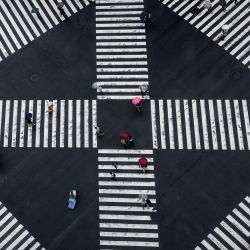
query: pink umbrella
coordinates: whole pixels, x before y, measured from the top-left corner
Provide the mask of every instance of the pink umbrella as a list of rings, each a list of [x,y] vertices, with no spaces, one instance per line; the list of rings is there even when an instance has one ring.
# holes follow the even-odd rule
[[[141,98],[137,97],[136,97],[132,99],[132,104],[136,105],[139,104],[140,104],[141,100]]]

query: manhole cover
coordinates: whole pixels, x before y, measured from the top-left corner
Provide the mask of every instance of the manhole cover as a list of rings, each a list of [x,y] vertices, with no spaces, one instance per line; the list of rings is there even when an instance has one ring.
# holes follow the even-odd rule
[[[241,73],[237,70],[232,70],[230,73],[230,77],[234,80],[236,80],[240,79]]]
[[[31,81],[36,82],[40,80],[40,75],[38,74],[32,74],[30,78]]]

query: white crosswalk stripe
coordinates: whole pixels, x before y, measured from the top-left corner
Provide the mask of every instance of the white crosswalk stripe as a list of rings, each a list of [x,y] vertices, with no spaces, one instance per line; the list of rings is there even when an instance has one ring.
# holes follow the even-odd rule
[[[122,100],[131,99],[138,96],[144,99],[149,99],[149,95],[141,92],[140,87],[142,85],[148,85],[147,53],[145,29],[145,25],[141,21],[139,16],[144,8],[143,1],[115,1],[96,1],[96,38],[97,76],[97,99],[118,99]]]
[[[0,100],[0,147],[29,147],[27,148],[33,147],[37,148],[41,147],[50,148],[62,148],[66,147],[71,148],[82,148],[97,147],[97,143],[96,132],[94,128],[96,125],[96,117],[97,108],[96,101],[84,100],[4,100]],[[25,117],[27,113],[31,113],[33,117],[34,126],[28,126],[27,122]],[[51,101],[53,104],[53,112],[48,112],[48,106]],[[91,136],[93,132],[93,137]]]
[[[159,247],[158,234],[158,226],[151,217],[152,213],[157,213],[156,206],[157,202],[156,197],[154,177],[154,173],[153,150],[136,150],[130,149],[126,150],[112,149],[98,149],[98,173],[99,195],[100,243],[101,247],[125,247],[129,246],[135,249],[143,247]],[[141,156],[147,157],[148,163],[146,173],[142,173],[138,165],[138,161]],[[140,195],[147,195],[151,202],[151,206],[143,208],[141,204]],[[110,171],[115,173],[115,179],[111,179]],[[117,162],[117,171],[111,163]]]
[[[239,203],[238,207],[233,210],[217,227],[215,227],[212,233],[209,233],[206,239],[202,240],[200,246],[198,246],[194,249],[222,250],[231,249],[241,250],[245,249],[249,249],[248,238],[250,234],[250,199],[247,195],[243,201]]]
[[[7,209],[0,201],[0,239],[1,237],[0,245],[0,249],[12,250],[15,249],[21,250],[28,249],[38,249],[43,250],[42,246],[35,239],[18,221]]]
[[[193,1],[185,0],[181,1],[171,0],[159,0],[170,9],[183,18],[196,28],[209,37],[220,46],[234,56],[250,69],[250,14],[249,16],[250,8],[250,1],[240,1],[236,4],[231,0],[227,2],[225,11],[222,7],[219,0],[212,0],[212,7],[210,11],[204,8],[204,1],[197,0]],[[229,30],[227,35],[223,40],[222,36],[221,27],[225,24],[229,24]]]
[[[160,145],[156,147],[155,143],[153,143],[153,148],[170,149],[174,149],[219,150],[249,150],[250,140],[250,131],[248,107],[247,100],[185,100],[158,100],[158,104],[155,103],[155,100],[151,100],[151,106],[156,107],[151,110],[153,141],[161,141]],[[159,128],[159,133],[156,129]]]
[[[26,45],[34,39],[60,23],[65,20],[65,17],[61,16],[55,2],[53,0],[45,1],[32,0],[28,1],[29,0],[18,1],[6,0],[4,1],[0,1],[0,61],[12,54]],[[65,3],[64,9],[68,17],[77,12],[90,3],[86,0],[66,0]],[[34,8],[38,8],[38,14],[33,12]]]

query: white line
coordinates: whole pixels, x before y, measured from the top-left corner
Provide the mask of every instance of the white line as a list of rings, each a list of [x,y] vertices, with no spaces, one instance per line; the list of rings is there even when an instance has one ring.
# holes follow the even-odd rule
[[[11,242],[13,243],[7,247],[6,250],[11,250],[15,248],[16,250],[15,246],[16,248],[16,245],[28,235],[28,231],[26,230],[13,241],[15,242]]]
[[[144,35],[134,35],[128,36],[130,35],[125,36],[119,35],[121,36],[111,36],[108,35],[104,36],[96,36],[96,40],[145,40],[146,38],[146,36]]]
[[[167,100],[167,105],[168,115],[168,119],[169,135],[170,145],[170,149],[175,149],[174,134],[173,119],[172,106],[172,102],[171,100]]]
[[[141,13],[141,11],[96,11],[96,16],[106,16],[121,15],[140,15]]]
[[[99,81],[97,82],[98,86],[119,86],[123,85],[132,86],[136,86],[134,85],[138,86],[146,84],[148,84],[148,81],[131,81],[133,82],[127,81],[113,81],[105,82]],[[112,65],[111,63],[110,65]]]
[[[23,227],[22,225],[18,225],[18,227],[14,230],[3,240],[1,240],[0,245],[0,249],[1,249],[15,236]]]
[[[36,121],[36,134],[35,143],[35,147],[40,147],[40,139],[41,137],[40,133],[41,121],[42,117],[41,116],[41,100],[37,100],[37,106]]]
[[[182,128],[181,113],[180,104],[180,100],[175,100],[176,117],[177,125],[177,129],[178,143],[179,149],[183,149],[183,139]]]
[[[151,187],[155,187],[155,182],[141,182],[125,181],[119,181],[115,180],[117,181],[99,181],[98,184],[100,186],[122,186],[126,187],[128,186],[132,186],[137,187],[135,186],[146,187],[144,186]]]
[[[227,145],[225,133],[224,121],[222,108],[222,104],[221,100],[217,100],[217,104],[218,116],[220,132],[221,144],[223,150],[226,150],[227,149]]]
[[[249,220],[240,212],[236,209],[234,209],[233,212],[236,216],[240,219],[249,227],[250,227],[250,220]]]
[[[33,236],[29,237],[19,248],[18,246],[18,250],[23,250],[27,248],[29,246],[30,246],[31,243],[35,240]]]
[[[146,173],[148,174],[140,173],[116,173],[116,177],[119,178],[132,178],[130,179],[135,178],[139,179],[141,178],[146,179],[151,178],[155,178],[154,174],[152,174]],[[98,176],[100,178],[110,178],[110,174],[108,173],[99,173]]]
[[[61,148],[64,147],[65,133],[65,100],[61,100],[60,103],[60,146]]]
[[[196,149],[201,149],[200,139],[199,128],[198,118],[197,107],[196,100],[192,100],[192,109],[193,113],[194,129],[195,139]]]
[[[239,205],[242,209],[243,210],[249,215],[250,215],[250,210],[245,204],[241,202]]]
[[[137,165],[133,165],[129,164],[130,165],[124,165],[118,164],[117,167],[118,170],[127,170],[138,171],[139,167],[138,163]],[[114,169],[114,166],[111,164],[107,165],[107,164],[103,165],[98,165],[98,170],[110,170]],[[147,168],[147,170],[152,171],[154,170],[154,166],[150,165],[148,165]]]
[[[238,100],[234,100],[234,106],[236,122],[237,133],[238,135],[239,148],[240,150],[244,150],[244,144],[242,130],[241,118],[240,115],[239,104]]]
[[[99,189],[99,194],[130,194],[135,195],[144,194],[151,195],[155,195],[155,191],[153,190],[140,190],[124,189]]]
[[[21,109],[20,124],[20,132],[19,147],[24,147],[24,142],[25,126],[25,112],[26,100],[22,100],[21,103]]]
[[[157,133],[156,119],[156,115],[155,102],[154,100],[151,100],[150,105],[151,103],[151,119],[152,131],[152,135],[153,147],[154,149],[158,149]]]
[[[201,242],[203,246],[204,246],[209,250],[214,250],[216,249],[212,247],[207,241],[204,240]],[[195,250],[196,250],[196,249],[195,248]]]
[[[126,237],[135,238],[133,237],[138,238],[158,238],[158,233],[147,233],[131,232],[102,232],[101,230],[100,235],[100,237]]]
[[[192,142],[191,135],[190,122],[189,109],[189,105],[188,100],[183,100],[184,112],[185,120],[186,136],[187,145],[187,149],[192,149]]]
[[[9,122],[10,118],[9,120],[10,116],[10,100],[6,100],[5,114],[5,118],[4,133],[4,145],[2,146],[7,147],[8,147],[9,135],[9,124],[10,120]]]
[[[118,4],[127,3],[143,3],[143,0],[96,0],[96,4],[109,4],[114,3],[112,4],[116,3]]]
[[[209,106],[210,119],[211,131],[212,136],[213,148],[214,150],[218,150],[217,136],[216,127],[215,119],[214,110],[213,100],[209,100],[208,102]]]
[[[237,221],[230,215],[229,214],[226,218],[240,231],[248,237],[249,235],[250,237],[250,233]]]
[[[242,100],[243,113],[244,117],[245,126],[247,139],[248,145],[248,150],[250,150],[250,127],[249,116],[248,111],[247,100]]]
[[[116,9],[143,9],[143,5],[103,5],[99,6],[96,6],[96,10],[105,9],[115,10]]]
[[[18,108],[18,100],[14,100],[13,111],[13,115],[12,128],[12,132],[11,147],[16,147],[17,137],[16,139],[17,135],[17,124]],[[2,112],[1,109],[3,108],[0,108],[0,112]],[[0,121],[1,123],[1,118]]]
[[[4,235],[16,224],[17,220],[16,218],[13,218],[8,224],[3,227],[3,228],[0,232],[0,237],[1,239],[3,235]],[[3,220],[1,220],[0,224],[2,225],[12,216],[9,212],[6,217],[5,216]]]
[[[59,23],[57,19],[54,15],[50,8],[47,4],[46,1],[40,1],[42,5],[43,5],[51,19],[52,19],[55,25],[58,25]]]
[[[45,100],[44,103],[44,142],[43,146],[46,147],[48,147],[48,143],[49,127],[49,118],[48,107],[47,109],[49,100]]]
[[[222,250],[228,250],[228,248],[227,248],[218,240],[211,234],[209,234],[208,237],[212,242]]]
[[[37,241],[36,244],[32,246],[29,250],[36,250],[40,245]],[[43,250],[42,248],[41,250]]]
[[[97,23],[96,26],[96,28],[107,28],[120,27],[118,28],[122,27],[126,27],[124,28],[131,27],[140,27],[145,28],[145,27],[144,23]]]
[[[89,146],[89,102],[88,100],[84,100],[84,148],[88,148]]]
[[[97,126],[97,104],[96,100],[92,100],[92,132],[93,148],[97,148],[97,138],[96,131],[95,127]]]
[[[4,101],[0,100],[0,140],[1,138],[2,133],[1,135],[2,126],[2,121],[3,107],[3,102]]]
[[[113,100],[111,99],[116,100],[130,100],[136,97],[138,97],[138,93],[137,95],[131,95],[127,96],[119,95],[99,95],[98,94],[97,99],[102,100]],[[146,96],[142,97],[141,98],[141,99],[146,100],[146,99],[149,100],[149,96],[144,97]]]
[[[99,202],[102,203],[110,203],[108,202],[113,203],[133,203],[140,204],[140,199],[136,198],[126,198],[110,197],[99,197]],[[150,199],[150,200],[152,203],[156,203],[156,199]]]
[[[232,118],[231,109],[230,102],[229,100],[225,100],[226,107],[227,121],[228,127],[228,131],[230,143],[231,150],[235,150],[235,145],[234,134],[233,127]]]
[[[52,119],[52,138],[51,145],[53,148],[56,147],[57,129],[57,100],[53,100],[53,104]]]
[[[136,224],[120,223],[99,223],[99,227],[102,228],[118,228],[125,229],[123,228],[130,229],[141,229],[145,230],[149,229],[154,230],[158,230],[158,225],[154,224]]]
[[[70,149],[73,145],[73,102],[72,100],[68,100],[68,146]]]
[[[159,243],[157,242],[152,242],[142,241],[144,242],[136,241],[108,241],[100,240],[100,245],[104,245],[121,246],[126,246],[143,247],[159,247]]]
[[[138,157],[129,157],[131,156],[125,157],[115,157],[111,156],[113,157],[98,157],[98,160],[99,162],[104,161],[111,162],[109,161],[125,162],[138,162],[139,158],[140,159],[139,155]],[[147,157],[148,162],[153,162],[153,158],[149,157]]]
[[[66,1],[70,8],[73,12],[74,13],[78,12],[77,11],[73,4],[72,4],[71,0],[66,0]]]
[[[117,42],[96,42],[96,47],[100,46],[104,47],[103,46],[109,47],[110,46],[114,47],[113,46],[121,47],[126,46],[124,47],[129,46],[146,46],[146,42],[144,41],[127,41],[129,42],[125,41],[121,41]],[[108,23],[107,25],[109,25]]]
[[[125,54],[118,55],[114,54],[110,54],[108,55],[97,55],[96,57],[97,61],[99,59],[112,59],[110,60],[119,59],[146,59],[147,57],[147,55],[145,54],[140,54],[124,55]],[[109,75],[105,77],[101,75],[97,75],[97,79],[103,78],[105,79],[114,78],[118,78],[119,75],[113,76],[114,75]],[[136,75],[132,78],[148,78],[148,76],[146,75]],[[127,78],[129,77],[125,77],[125,79]],[[122,77],[121,75],[120,78]],[[131,79],[131,76],[130,77]],[[136,76],[138,77],[135,77]]]
[[[76,147],[79,148],[81,147],[81,100],[76,100]]]
[[[136,149],[98,149],[98,154],[153,154],[153,150]]]
[[[100,220],[104,219],[111,220],[125,220],[142,221],[151,221],[151,217],[148,215],[125,215],[109,214],[99,214],[99,218]]]
[[[166,139],[165,124],[164,111],[164,107],[163,100],[159,100],[159,114],[160,126],[161,142],[161,147],[162,149],[166,149]]]
[[[7,37],[1,27],[0,25],[0,35],[3,39],[5,43],[6,43],[8,47],[12,54],[13,53],[15,52],[15,50]],[[0,43],[1,47],[1,49],[5,57],[9,56],[8,52],[7,52],[2,43]]]
[[[96,30],[96,34],[124,34],[128,33],[137,34],[141,33],[145,34],[145,29],[140,29],[140,28],[138,29],[100,29],[102,30],[98,29]]]
[[[101,22],[122,22],[126,21],[124,22],[129,21],[140,21],[140,18],[138,17],[97,17],[96,20],[96,22],[100,21]]]
[[[27,141],[27,147],[32,147],[32,140],[33,126],[28,126],[28,130]],[[29,100],[29,111],[27,111],[33,115],[33,119],[34,121],[33,107],[34,103],[33,105],[34,101],[33,100]]]
[[[155,213],[156,211],[157,210],[152,210],[152,208],[147,208],[143,209],[145,208],[138,206],[99,206],[99,211],[118,211],[135,212],[146,212]]]

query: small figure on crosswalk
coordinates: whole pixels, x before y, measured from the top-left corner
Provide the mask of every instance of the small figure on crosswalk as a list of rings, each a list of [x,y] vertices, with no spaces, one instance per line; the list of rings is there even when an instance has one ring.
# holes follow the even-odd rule
[[[146,24],[147,23],[149,23],[151,18],[151,13],[149,11],[145,10],[141,12],[140,17],[141,21]]]
[[[67,17],[64,9],[64,3],[62,2],[58,2],[57,5],[57,7],[59,11],[61,16]]]
[[[142,169],[142,172],[145,173],[146,173],[146,169],[147,167],[148,161],[146,157],[141,157],[141,159],[140,157],[138,161],[139,167],[143,168]]]
[[[224,24],[221,28],[221,39],[224,40],[224,39],[227,35],[230,27],[229,26],[228,24]]]
[[[31,11],[31,13],[32,13],[36,14],[39,19],[41,18],[40,12],[39,9],[40,8],[34,7],[33,8]]]
[[[114,167],[116,172],[117,172],[117,168],[118,164],[117,162],[113,162],[112,165]]]
[[[102,87],[100,86],[98,86],[97,89],[98,93],[102,95],[103,93]]]
[[[53,103],[54,102],[50,101],[48,103],[48,112],[51,113],[53,112]]]
[[[104,136],[104,132],[102,131],[101,131],[100,127],[96,126],[95,127],[96,131],[96,135],[97,135],[99,139],[101,136]]]
[[[112,180],[114,181],[118,179],[116,179],[116,174],[114,172],[110,172],[111,177],[111,181]]]
[[[140,85],[139,87],[142,97],[145,96],[147,96],[149,92],[148,84],[142,84],[144,85]]]
[[[205,9],[209,12],[213,11],[212,10],[212,5],[211,0],[205,0],[204,3],[204,9]]]
[[[227,5],[226,0],[220,0],[219,3],[222,7],[222,10],[225,11],[226,11],[226,7]]]
[[[141,112],[141,98],[140,97],[136,97],[131,100],[132,103],[136,108],[138,112]]]
[[[123,145],[126,149],[128,145],[132,146],[134,144],[134,140],[133,136],[132,136],[127,132],[121,132],[120,135],[120,141],[122,145]]]
[[[30,113],[28,113],[25,115],[25,119],[27,122],[28,126],[31,126],[29,127],[34,126],[35,126],[35,122],[34,124],[32,117],[33,116],[32,113],[28,112]]]

